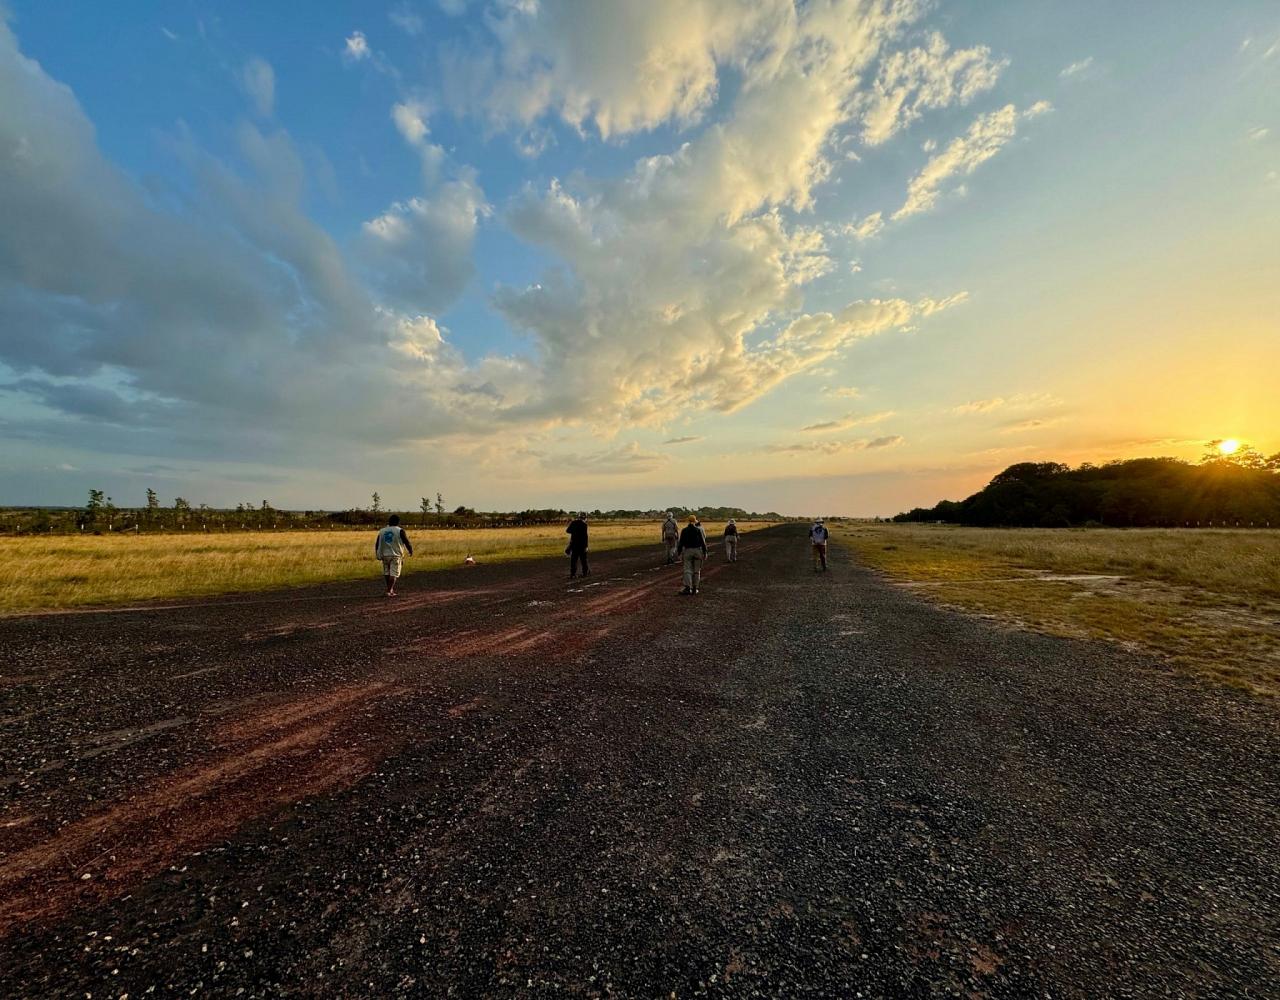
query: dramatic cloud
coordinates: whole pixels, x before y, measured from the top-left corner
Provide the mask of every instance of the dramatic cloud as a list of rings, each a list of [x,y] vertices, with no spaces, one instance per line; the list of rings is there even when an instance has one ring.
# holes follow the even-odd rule
[[[445,92],[406,84],[359,30],[346,37],[341,57],[385,73],[391,123],[423,165],[408,189],[381,194],[354,233],[336,240],[309,215],[315,158],[275,124],[275,75],[265,59],[250,59],[237,77],[257,116],[231,129],[232,147],[213,156],[184,125],[163,140],[178,169],[165,183],[145,187],[102,155],[91,123],[71,91],[22,54],[7,23],[0,19],[0,361],[14,374],[0,389],[50,421],[94,426],[112,447],[210,453],[332,452],[334,439],[481,446],[517,431],[554,442],[526,461],[612,475],[657,469],[668,458],[633,441],[594,451],[572,447],[568,428],[605,442],[647,432],[649,441],[696,414],[737,412],[800,374],[846,378],[836,361],[863,339],[913,329],[967,297],[948,288],[877,298],[858,288],[857,268],[833,256],[827,239],[868,239],[887,224],[882,212],[837,229],[815,212],[857,143],[882,143],[932,109],[967,105],[992,87],[1005,64],[982,45],[954,51],[941,36],[914,28],[923,6],[915,1],[663,0],[615,5],[509,1],[493,5],[444,57]],[[475,170],[433,142],[432,122],[448,112],[536,157],[570,124],[585,142],[610,141],[606,167],[545,173],[491,207]],[[523,241],[537,269],[484,288],[489,304],[521,341],[509,355],[470,350],[453,307],[474,284],[477,239],[491,232]],[[921,212],[1014,137],[1017,123],[1039,110],[990,112],[928,160],[894,219]],[[418,7],[398,2],[387,15],[410,38],[426,29]],[[837,432],[888,418],[885,412],[809,425],[810,433]],[[896,437],[816,443],[823,449],[867,450],[900,443]],[[628,157],[624,141],[642,131],[644,150]],[[805,301],[821,278],[823,309]]]
[[[755,64],[777,60],[772,50],[794,34],[796,16],[790,0],[649,0],[643,3],[583,4],[565,0],[543,0],[537,3],[511,3],[495,11],[488,20],[494,36],[492,47],[452,54],[446,68],[455,102],[465,110],[480,109],[497,123],[524,126],[551,112],[576,128],[593,127],[603,138],[651,128],[668,121],[687,124],[697,120],[718,94],[718,64],[731,63],[748,72]]]

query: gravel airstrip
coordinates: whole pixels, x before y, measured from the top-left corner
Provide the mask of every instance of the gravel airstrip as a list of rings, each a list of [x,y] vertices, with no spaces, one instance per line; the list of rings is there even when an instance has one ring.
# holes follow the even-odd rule
[[[835,554],[831,573],[813,574],[803,526],[785,525],[747,535],[737,565],[711,556],[699,597],[677,597],[678,570],[659,565],[658,546],[599,554],[591,578],[569,585],[563,558],[409,576],[398,600],[384,599],[374,570],[366,583],[128,609],[0,619],[0,997],[390,997],[395,996],[1280,997],[1280,706],[1189,679],[1114,646],[1017,631],[935,606]]]

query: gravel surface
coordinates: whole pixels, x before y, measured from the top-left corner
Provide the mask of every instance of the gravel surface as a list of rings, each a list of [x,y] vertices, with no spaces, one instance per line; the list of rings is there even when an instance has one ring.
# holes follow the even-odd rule
[[[1199,684],[1110,646],[1015,631],[933,606],[835,555],[830,574],[813,574],[803,527],[784,526],[748,535],[733,566],[712,555],[699,597],[677,597],[678,570],[655,566],[659,547],[600,554],[586,583],[566,584],[564,559],[408,577],[400,600],[386,601],[373,571],[369,583],[132,610],[0,620],[0,997],[295,996],[1280,997],[1280,711],[1274,703]]]

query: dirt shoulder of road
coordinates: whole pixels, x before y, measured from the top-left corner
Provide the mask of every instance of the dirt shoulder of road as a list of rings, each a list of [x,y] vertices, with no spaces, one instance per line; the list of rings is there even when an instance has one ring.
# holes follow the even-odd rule
[[[1141,532],[1094,532],[1088,547],[1068,533],[904,525],[863,525],[846,528],[833,538],[865,564],[937,603],[1019,627],[1057,635],[1108,640],[1131,650],[1151,654],[1198,677],[1267,697],[1280,696],[1280,602],[1257,590],[1243,566],[1237,587],[1226,573],[1215,574],[1207,587],[1187,585],[1200,547],[1241,547],[1246,541],[1224,535],[1221,541],[1189,531],[1173,544],[1185,545],[1185,559],[1177,566],[1177,551],[1169,553],[1169,533],[1147,540]],[[1130,558],[1102,560],[1096,552],[1111,540],[1135,551]],[[1141,546],[1158,541],[1165,551],[1144,557]],[[1221,553],[1229,564],[1231,552]]]

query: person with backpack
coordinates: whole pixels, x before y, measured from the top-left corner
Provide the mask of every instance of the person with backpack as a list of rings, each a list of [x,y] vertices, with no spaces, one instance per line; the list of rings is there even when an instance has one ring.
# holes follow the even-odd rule
[[[388,519],[387,526],[379,530],[375,542],[375,557],[381,560],[383,566],[387,597],[396,596],[395,586],[402,570],[403,559],[406,554],[412,556],[413,550],[406,533],[400,526],[400,517],[392,513]]]
[[[677,557],[677,549],[680,530],[672,512],[666,512],[665,519],[662,526],[662,539],[666,557],[666,564],[669,565],[675,562]]]
[[[578,568],[580,563],[582,577],[590,574],[587,557],[589,539],[588,527],[585,512],[581,512],[567,526],[566,533],[571,537],[565,551],[570,558],[570,579],[575,579],[578,575]]]
[[[735,520],[730,518],[724,530],[723,537],[724,548],[727,561],[732,563],[737,561],[737,550],[739,535]]]
[[[683,588],[680,595],[696,595],[699,591],[701,568],[707,554],[707,545],[705,537],[696,517],[691,514],[678,539],[677,552],[683,556]]]
[[[825,526],[822,518],[817,518],[811,528],[809,535],[812,546],[815,573],[819,571],[819,563],[821,572],[827,572],[827,546],[829,538],[829,532]]]

